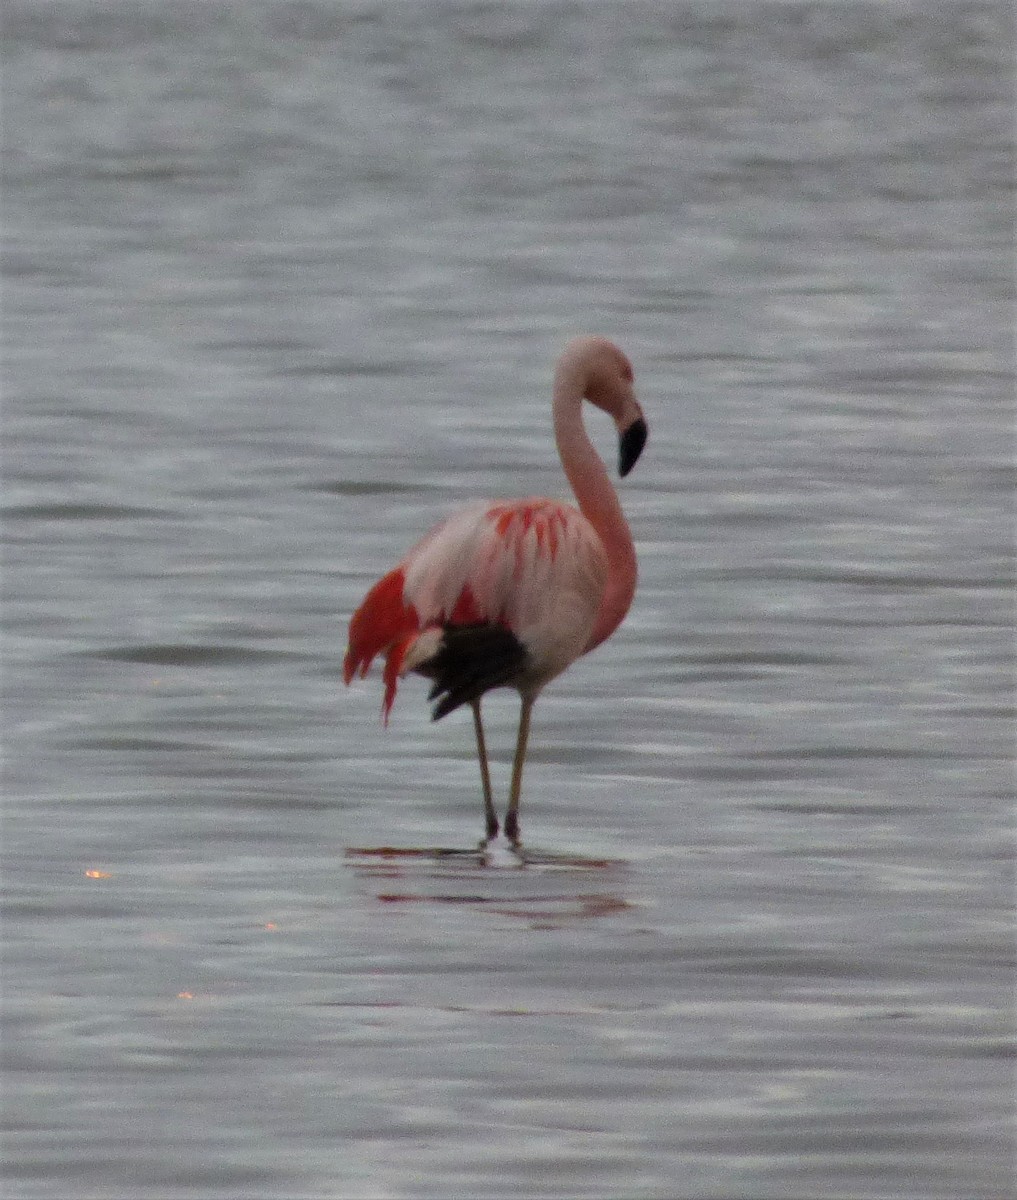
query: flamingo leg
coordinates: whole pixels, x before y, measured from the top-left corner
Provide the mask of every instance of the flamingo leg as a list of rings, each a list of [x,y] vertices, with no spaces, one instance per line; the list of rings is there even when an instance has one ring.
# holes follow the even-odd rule
[[[483,791],[487,838],[495,838],[499,830],[498,818],[494,807],[485,738],[481,716],[480,697],[470,701],[473,714]]]
[[[518,815],[520,799],[522,775],[530,727],[530,716],[534,698],[523,697],[521,707],[518,735],[513,765],[509,800],[504,827],[506,836],[515,844],[519,844],[519,819]]]

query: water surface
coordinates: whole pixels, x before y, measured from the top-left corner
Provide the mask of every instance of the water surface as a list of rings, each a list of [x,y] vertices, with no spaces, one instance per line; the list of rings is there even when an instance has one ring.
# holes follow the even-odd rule
[[[1012,1190],[1012,234],[1013,26],[1007,5],[194,3],[12,1],[5,10],[5,536],[6,697],[5,1155],[12,1198],[257,1197],[1000,1198]],[[522,817],[528,864],[479,862],[480,790],[468,717],[429,723],[422,681],[405,683],[388,730],[381,729],[379,680],[341,688],[346,620],[367,587],[434,520],[475,497],[561,492],[549,426],[550,365],[567,336],[608,332],[633,358],[652,438],[621,494],[637,540],[642,582],[629,619],[612,640],[550,687],[537,706]],[[508,695],[488,703],[496,787],[504,794],[517,710]]]

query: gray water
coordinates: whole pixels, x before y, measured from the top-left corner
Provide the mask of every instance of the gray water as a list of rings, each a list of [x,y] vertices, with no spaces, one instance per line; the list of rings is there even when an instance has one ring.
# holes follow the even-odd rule
[[[1012,772],[1013,26],[1008,4],[345,4],[7,1],[4,18],[5,322],[5,1194],[13,1198],[776,1198],[1005,1198],[1013,1188]],[[481,805],[468,713],[430,724],[423,680],[407,680],[385,731],[379,678],[341,687],[346,620],[365,590],[434,521],[474,498],[561,492],[548,412],[551,363],[569,335],[607,332],[631,355],[652,435],[642,462],[620,486],[641,564],[632,614],[611,641],[548,688],[537,707],[522,815],[528,865],[480,864]],[[488,702],[496,787],[503,798],[517,707],[509,693]]]

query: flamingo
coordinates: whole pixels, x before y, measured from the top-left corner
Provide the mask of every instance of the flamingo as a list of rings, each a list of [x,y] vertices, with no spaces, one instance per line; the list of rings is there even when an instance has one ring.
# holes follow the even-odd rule
[[[553,384],[553,424],[558,455],[579,507],[542,497],[470,504],[432,529],[368,593],[351,618],[343,676],[347,686],[358,673],[362,679],[378,653],[385,655],[383,717],[386,725],[400,678],[412,671],[430,679],[434,721],[467,703],[472,709],[483,793],[487,839],[498,835],[481,709],[482,696],[493,688],[507,686],[519,691],[521,706],[504,833],[518,847],[520,793],[533,704],[546,684],[610,636],[624,619],[636,590],[637,566],[632,536],[606,468],[585,431],[581,411],[584,398],[613,418],[619,437],[619,474],[626,477],[640,456],[648,429],[633,388],[633,369],[626,355],[606,337],[586,336],[568,342],[557,363]]]

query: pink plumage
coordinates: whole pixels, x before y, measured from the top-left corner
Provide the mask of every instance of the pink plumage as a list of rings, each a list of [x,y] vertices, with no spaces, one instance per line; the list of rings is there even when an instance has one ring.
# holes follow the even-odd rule
[[[480,710],[481,696],[495,686],[512,686],[521,693],[522,709],[505,831],[517,843],[519,794],[532,705],[543,686],[614,631],[627,611],[635,588],[636,564],[631,535],[602,462],[585,433],[579,409],[585,398],[613,416],[620,436],[622,475],[635,464],[646,438],[646,426],[632,387],[632,369],[625,355],[605,338],[574,339],[564,350],[555,373],[553,410],[557,448],[579,507],[544,497],[472,504],[433,528],[367,595],[351,619],[343,680],[365,675],[376,655],[385,655],[383,713],[387,722],[400,676],[411,670],[433,679],[436,718],[467,702],[473,708],[489,838],[497,834]]]

